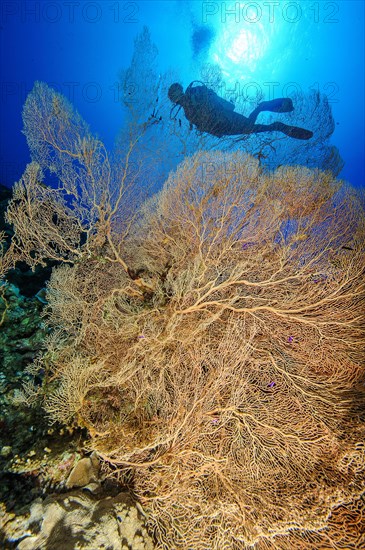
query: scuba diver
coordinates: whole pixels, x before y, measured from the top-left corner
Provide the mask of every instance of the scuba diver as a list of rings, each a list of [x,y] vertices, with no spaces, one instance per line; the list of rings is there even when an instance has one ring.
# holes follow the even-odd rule
[[[307,140],[313,136],[313,132],[305,129],[285,124],[281,122],[274,122],[270,124],[256,124],[256,119],[260,112],[265,111],[284,113],[294,111],[291,98],[282,98],[261,102],[248,117],[235,112],[233,104],[220,97],[212,90],[199,81],[193,81],[184,92],[181,84],[175,83],[170,86],[168,92],[169,99],[175,104],[171,111],[171,116],[174,109],[178,106],[178,112],[182,107],[192,130],[193,125],[201,132],[206,132],[219,138],[223,136],[276,131],[281,132],[288,136],[296,139]],[[200,84],[198,87],[193,84]]]

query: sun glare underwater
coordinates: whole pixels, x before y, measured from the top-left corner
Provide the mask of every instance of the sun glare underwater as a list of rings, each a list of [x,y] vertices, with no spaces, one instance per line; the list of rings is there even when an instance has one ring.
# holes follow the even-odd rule
[[[219,33],[217,38],[212,46],[210,56],[213,62],[217,63],[222,69],[224,77],[234,81],[246,80],[253,75],[259,63],[263,60],[271,41],[272,23],[264,24],[259,19],[254,26],[250,21],[238,26],[235,21],[230,20]],[[257,18],[257,11],[251,14],[251,20],[255,13]]]

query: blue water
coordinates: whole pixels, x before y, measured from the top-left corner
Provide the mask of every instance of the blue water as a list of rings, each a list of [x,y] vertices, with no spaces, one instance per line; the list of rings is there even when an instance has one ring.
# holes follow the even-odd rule
[[[26,96],[36,80],[46,81],[69,98],[94,132],[111,148],[123,122],[123,114],[118,95],[118,81],[120,70],[129,66],[133,50],[134,38],[147,24],[159,51],[159,63],[161,71],[171,68],[177,71],[184,86],[200,77],[203,63],[217,63],[222,70],[227,93],[244,93],[250,97],[260,91],[265,99],[287,95],[296,90],[304,92],[315,89],[328,95],[336,126],[330,142],[339,149],[345,165],[340,175],[358,187],[364,185],[364,5],[363,0],[325,1],[236,2],[154,1],[123,2],[119,1],[3,0],[1,7],[1,101],[0,182],[10,186],[20,177],[30,156],[22,130],[21,110]]]

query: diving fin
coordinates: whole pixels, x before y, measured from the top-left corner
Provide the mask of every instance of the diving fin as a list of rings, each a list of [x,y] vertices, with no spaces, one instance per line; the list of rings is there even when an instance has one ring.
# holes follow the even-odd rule
[[[268,127],[272,130],[281,132],[288,136],[296,139],[307,140],[313,137],[313,132],[299,127],[287,125],[281,122],[274,122]]]
[[[286,126],[286,128],[281,130],[282,132],[288,136],[296,139],[307,140],[313,137],[313,132],[299,127],[291,126]]]

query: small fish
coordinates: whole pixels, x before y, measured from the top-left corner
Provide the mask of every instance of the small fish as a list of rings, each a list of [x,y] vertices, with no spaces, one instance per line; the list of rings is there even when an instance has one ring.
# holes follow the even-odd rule
[[[43,304],[48,304],[47,296],[47,292],[45,288],[41,288],[35,295],[35,298],[40,302]]]

